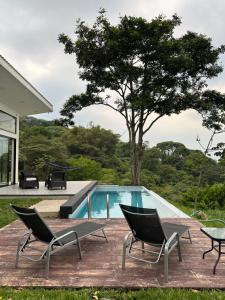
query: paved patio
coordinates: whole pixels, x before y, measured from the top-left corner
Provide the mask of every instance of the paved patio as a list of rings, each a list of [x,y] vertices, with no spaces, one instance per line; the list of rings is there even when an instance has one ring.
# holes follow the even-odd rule
[[[117,287],[130,288],[153,287],[180,287],[203,288],[225,288],[225,256],[218,265],[217,274],[213,275],[212,270],[216,257],[214,254],[208,254],[205,260],[201,259],[202,252],[210,247],[210,240],[199,231],[200,225],[197,221],[190,219],[172,219],[173,222],[188,224],[191,228],[193,244],[190,244],[188,240],[182,240],[181,246],[183,257],[183,262],[178,262],[176,250],[171,255],[169,259],[169,283],[163,284],[163,259],[158,265],[150,265],[129,259],[125,272],[121,270],[121,258],[123,238],[128,230],[125,220],[120,219],[107,221],[106,232],[109,242],[93,237],[87,238],[81,242],[83,259],[79,260],[76,247],[72,247],[63,251],[58,253],[52,258],[50,268],[50,277],[47,281],[43,276],[43,263],[36,263],[21,259],[18,270],[14,267],[16,247],[18,237],[24,233],[24,225],[19,221],[13,222],[0,230],[0,286],[10,286],[21,287],[28,286],[57,287]],[[69,220],[52,219],[47,221],[53,229],[58,230],[84,221],[79,220]]]
[[[64,190],[58,189],[50,190],[45,187],[45,183],[43,182],[39,182],[39,189],[21,189],[18,184],[2,187],[1,188],[0,198],[19,197],[40,197],[44,196],[46,198],[52,198],[56,199],[59,198],[68,199],[69,197],[74,195],[78,193],[92,182],[93,181],[67,181],[67,189],[62,189]]]

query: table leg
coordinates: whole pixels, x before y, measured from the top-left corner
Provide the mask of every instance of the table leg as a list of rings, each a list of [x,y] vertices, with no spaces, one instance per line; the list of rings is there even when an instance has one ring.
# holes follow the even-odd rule
[[[217,242],[219,243],[218,248],[218,257],[214,266],[213,270],[213,274],[217,273],[216,272],[216,268],[218,263],[220,259],[221,253],[221,242]]]
[[[214,249],[214,242],[211,238],[211,249],[208,250],[204,252],[202,258],[204,259],[205,258],[205,254],[206,254],[210,252]]]

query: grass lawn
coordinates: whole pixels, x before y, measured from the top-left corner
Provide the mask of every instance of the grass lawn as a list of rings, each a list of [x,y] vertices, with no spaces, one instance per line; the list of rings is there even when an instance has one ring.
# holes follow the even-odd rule
[[[23,300],[37,299],[42,300],[48,299],[61,300],[89,300],[94,299],[98,300],[102,299],[106,300],[111,300],[115,299],[122,300],[130,299],[137,300],[143,300],[147,299],[152,300],[164,299],[169,300],[190,300],[194,299],[198,300],[225,299],[225,293],[221,291],[207,291],[209,290],[202,291],[183,289],[169,289],[155,288],[143,290],[134,291],[112,290],[100,290],[98,291],[90,289],[82,289],[78,290],[66,289],[55,289],[48,290],[39,288],[37,289],[18,289],[20,290],[12,289],[5,288],[0,290],[0,299]]]
[[[225,221],[225,210],[211,210],[207,209],[202,211],[209,217],[207,218],[211,220],[214,219],[220,219]],[[170,201],[171,205],[172,204],[184,212],[188,215],[191,216],[193,209],[189,207],[185,206],[177,201]],[[212,226],[220,227],[224,227],[224,225],[220,223],[216,222],[205,222],[199,218],[195,216],[195,218],[205,226],[209,226],[214,227]]]
[[[10,203],[16,205],[20,206],[28,207],[42,200],[39,198],[35,198],[31,199],[25,198],[27,199],[0,199],[0,228],[10,223],[15,220],[17,218],[15,214],[11,211],[10,206],[9,208]]]
[[[208,300],[215,299],[213,300],[225,299],[225,292],[213,290],[205,290],[201,291],[188,289],[178,289],[156,288],[135,291],[117,290],[108,290],[78,289],[80,290],[72,289],[64,289],[22,288],[18,289],[8,288],[0,288],[0,300],[36,300],[34,299],[43,300],[47,299],[62,300],[89,300],[93,299],[98,300],[102,299],[107,300],[119,299],[126,300],[146,300],[144,299],[155,300],[161,299],[170,300],[190,300],[194,299],[199,300],[203,299]],[[37,198],[35,199],[0,199],[0,228],[15,220],[17,218],[9,208],[9,203],[28,207],[42,200]],[[225,211],[206,211],[207,215],[211,218],[220,218],[225,219]],[[186,213],[190,215],[192,210],[176,203],[172,203],[175,205]]]

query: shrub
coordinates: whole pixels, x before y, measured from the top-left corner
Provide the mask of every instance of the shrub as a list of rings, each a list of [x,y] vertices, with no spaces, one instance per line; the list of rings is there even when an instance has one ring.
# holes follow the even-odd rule
[[[70,158],[68,161],[69,165],[71,166],[78,167],[78,169],[71,171],[68,172],[68,179],[71,180],[100,180],[102,175],[102,171],[101,164],[91,159],[85,157],[81,157],[79,158]]]
[[[198,202],[197,207],[203,209],[213,209],[220,208],[218,209],[224,208],[225,200],[225,184],[213,184],[215,185],[205,187],[198,190]],[[197,192],[197,188],[195,187],[184,193],[183,194],[183,204],[187,205],[188,206],[194,206],[195,197]]]

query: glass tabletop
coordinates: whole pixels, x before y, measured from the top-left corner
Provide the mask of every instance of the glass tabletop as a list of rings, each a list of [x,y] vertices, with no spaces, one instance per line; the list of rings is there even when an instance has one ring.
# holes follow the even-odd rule
[[[220,228],[208,227],[206,228],[201,228],[201,231],[211,238],[212,239],[214,240],[225,241],[225,228]]]

